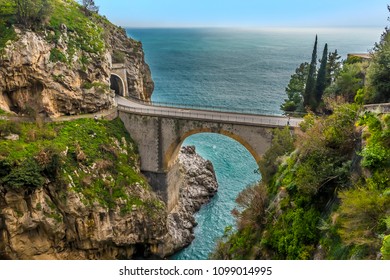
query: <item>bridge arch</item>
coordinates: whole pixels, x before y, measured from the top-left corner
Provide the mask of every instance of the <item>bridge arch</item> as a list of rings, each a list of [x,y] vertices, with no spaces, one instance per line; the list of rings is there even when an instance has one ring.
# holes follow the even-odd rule
[[[154,191],[158,193],[167,204],[168,211],[171,211],[177,203],[179,195],[181,173],[177,160],[178,153],[185,139],[192,135],[200,133],[214,133],[223,135],[233,139],[245,147],[258,163],[271,144],[272,136],[272,131],[276,126],[260,124],[251,122],[246,122],[242,119],[237,120],[235,115],[232,117],[237,121],[223,120],[219,120],[214,117],[202,117],[202,115],[206,115],[210,112],[201,112],[190,117],[186,117],[182,114],[187,113],[185,109],[178,109],[172,112],[164,108],[149,106],[145,112],[137,112],[141,108],[129,108],[118,106],[118,113],[128,131],[137,145],[140,157],[141,170],[148,180]],[[252,120],[252,115],[246,118]]]
[[[169,170],[175,163],[179,153],[184,141],[189,137],[196,134],[205,133],[213,133],[223,135],[228,137],[236,141],[246,148],[252,156],[257,164],[260,160],[262,155],[257,152],[254,147],[243,138],[239,135],[227,130],[221,129],[216,132],[214,129],[201,127],[201,128],[192,129],[186,132],[178,139],[172,143],[171,143],[164,156],[163,167],[164,170]]]
[[[125,96],[126,94],[126,89],[125,84],[122,78],[118,75],[114,73],[111,73],[110,80],[110,88],[115,91],[116,94],[121,96]]]

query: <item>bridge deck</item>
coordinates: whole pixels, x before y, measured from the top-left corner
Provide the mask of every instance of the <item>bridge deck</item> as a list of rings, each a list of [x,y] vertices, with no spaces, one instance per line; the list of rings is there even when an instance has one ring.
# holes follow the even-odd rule
[[[225,112],[202,110],[189,109],[169,107],[159,107],[140,103],[121,97],[117,97],[118,109],[120,111],[156,116],[181,118],[194,120],[213,121],[249,125],[258,125],[274,127],[285,127],[289,121],[289,126],[297,128],[302,120],[301,118],[290,118],[283,116],[270,116],[262,115],[246,114],[231,112]]]

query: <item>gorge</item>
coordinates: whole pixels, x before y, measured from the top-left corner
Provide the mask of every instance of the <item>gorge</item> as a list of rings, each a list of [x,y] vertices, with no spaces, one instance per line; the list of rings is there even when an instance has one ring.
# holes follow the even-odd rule
[[[326,116],[308,115],[296,138],[289,129],[265,131],[273,146],[257,161],[240,143],[212,132],[222,132],[217,123],[209,131],[199,126],[194,135],[183,133],[174,143],[174,156],[185,138],[184,145],[195,145],[198,152],[213,162],[214,168],[198,159],[192,147],[184,149],[183,158],[172,156],[177,189],[175,203],[167,204],[161,193],[156,193],[142,174],[142,159],[136,144],[141,142],[126,130],[136,122],[127,117],[126,127],[119,119],[93,119],[104,109],[115,110],[114,92],[147,102],[175,103],[184,112],[183,105],[224,107],[230,111],[281,114],[280,106],[285,98],[285,88],[295,67],[309,58],[312,51],[313,29],[291,30],[181,29],[125,29],[115,27],[104,18],[92,13],[87,13],[71,0],[47,0],[54,5],[49,18],[27,28],[15,23],[12,4],[1,10],[0,30],[6,35],[0,38],[1,70],[0,75],[0,258],[23,259],[115,259],[165,258],[193,240],[193,226],[198,223],[196,241],[172,258],[179,259],[205,259],[209,257],[220,259],[377,259],[388,256],[389,241],[389,143],[388,139],[389,117],[375,106],[370,113],[360,105],[369,98],[387,98],[373,83],[365,83],[376,71],[386,69],[376,57],[373,64],[356,60],[348,61],[328,89],[329,98],[320,106],[327,106]],[[320,40],[324,39],[343,56],[372,48],[381,30],[359,29],[317,29]],[[141,143],[153,147],[162,144],[156,134],[166,120],[162,120]],[[214,199],[193,219],[193,212],[201,203],[190,200],[196,193],[201,202],[214,195]],[[357,91],[357,104],[339,104],[346,93],[352,101]],[[185,123],[177,122],[169,131],[184,131]],[[178,165],[184,163],[197,162],[204,167],[203,172],[195,166]],[[138,124],[151,122],[152,117],[139,117]],[[164,155],[154,152],[160,164],[165,161]],[[263,178],[259,184],[258,162]],[[186,178],[196,186],[182,183]],[[126,33],[144,43],[127,38]],[[376,79],[390,76],[385,72]],[[381,38],[384,47],[388,37]],[[198,185],[204,181],[210,188]],[[12,1],[0,0],[1,5]],[[215,176],[219,186],[216,193]]]

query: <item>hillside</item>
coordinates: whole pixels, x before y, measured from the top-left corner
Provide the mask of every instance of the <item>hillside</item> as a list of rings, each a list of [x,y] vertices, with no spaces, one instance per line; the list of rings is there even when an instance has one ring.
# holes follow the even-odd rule
[[[98,259],[133,258],[135,253],[162,255],[158,248],[167,232],[165,206],[152,191],[139,170],[139,160],[136,147],[119,119],[112,121],[85,119],[70,122],[41,124],[29,123],[18,123],[0,120],[0,258],[23,259]]]
[[[293,134],[287,129],[276,131],[270,148],[259,163],[262,181],[258,184],[241,193],[237,199],[242,208],[232,212],[237,218],[237,232],[227,227],[225,236],[220,241],[212,257],[218,259],[390,259],[390,115],[388,111],[389,104],[379,104],[366,106],[362,104],[389,102],[390,69],[388,64],[390,40],[388,27],[367,60],[352,56],[341,62],[337,51],[328,54],[326,44],[320,67],[317,71],[315,58],[311,64],[303,62],[292,76],[286,91],[288,97],[282,107],[289,115],[306,111],[305,120]],[[317,37],[312,57],[316,58]],[[318,93],[318,84],[326,85]],[[380,105],[388,108],[383,112],[379,109]],[[310,81],[312,87],[311,91],[306,90]]]
[[[28,20],[19,19],[20,12],[12,0],[0,0],[0,28],[1,32],[0,49],[1,56],[0,83],[0,108],[6,111],[11,111],[18,114],[49,117],[64,115],[73,115],[96,112],[114,106],[114,93],[110,88],[111,69],[113,63],[122,63],[126,69],[129,88],[129,94],[137,98],[148,100],[152,94],[154,86],[148,66],[145,62],[141,43],[127,37],[123,29],[112,24],[106,19],[95,13],[86,13],[81,6],[72,0],[24,1],[31,2],[26,16]]]
[[[164,258],[187,246],[194,238],[194,213],[214,195],[218,187],[212,164],[196,154],[194,148],[183,149],[179,156],[177,185],[181,188],[176,207],[169,214],[165,202],[154,192],[140,170],[140,160],[137,148],[120,119],[106,120],[97,117],[113,110],[101,111],[116,106],[114,98],[116,87],[111,85],[114,64],[119,65],[128,80],[122,82],[128,90],[123,93],[142,100],[150,100],[154,87],[149,67],[145,62],[141,43],[127,37],[125,30],[112,24],[105,18],[71,0],[23,0],[18,7],[13,0],[0,0],[0,236],[0,259],[111,259]],[[191,173],[190,179],[186,174]]]
[[[390,114],[363,113],[356,105],[338,105],[330,117],[317,117],[309,116],[303,124],[303,131],[293,138],[287,130],[276,132],[272,147],[266,154],[260,164],[263,177],[262,182],[242,193],[236,201],[246,209],[234,213],[237,217],[238,232],[228,233],[220,243],[212,258],[234,259],[366,259],[389,258],[390,210]]]

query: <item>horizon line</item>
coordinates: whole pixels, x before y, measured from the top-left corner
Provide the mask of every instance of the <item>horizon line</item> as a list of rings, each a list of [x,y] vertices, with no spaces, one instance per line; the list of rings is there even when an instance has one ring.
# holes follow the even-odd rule
[[[151,29],[245,29],[249,30],[270,29],[372,29],[381,28],[385,30],[386,26],[379,26],[374,25],[362,26],[195,26],[197,25],[191,26],[148,26],[126,25],[117,25],[123,28],[128,28]]]

